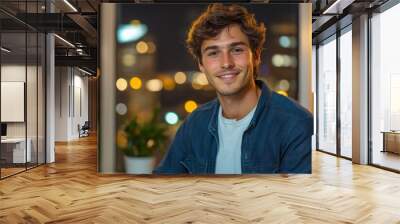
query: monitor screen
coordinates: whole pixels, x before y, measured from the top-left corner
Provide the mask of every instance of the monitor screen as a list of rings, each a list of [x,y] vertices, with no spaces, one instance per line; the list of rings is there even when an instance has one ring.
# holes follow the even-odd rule
[[[103,64],[112,63],[115,75],[115,107],[116,147],[115,168],[117,172],[139,173],[174,174],[186,173],[191,174],[209,173],[221,174],[262,173],[287,172],[292,173],[309,173],[311,169],[311,132],[309,115],[294,102],[299,99],[299,65],[309,59],[299,58],[299,18],[299,4],[116,4],[111,10],[116,16],[114,32],[109,46],[115,46],[115,58],[106,61],[106,51],[103,55]],[[282,112],[290,110],[285,106],[290,105],[296,116],[307,116],[307,124],[301,127],[307,132],[304,145],[305,157],[295,155],[279,162],[274,163],[274,155],[284,154],[284,150],[298,152],[289,148],[297,143],[289,144],[283,137],[293,123],[285,119]],[[249,122],[255,117],[271,118],[263,108],[268,108],[261,102],[270,102],[269,97],[272,91],[281,111],[277,112],[277,128],[272,128],[268,120],[258,120],[260,125],[250,133],[251,138],[243,131],[236,133],[239,129],[219,130],[222,125],[217,122],[234,123],[238,121]],[[134,171],[135,165],[146,167],[146,171]],[[292,158],[307,158],[303,161],[293,162]],[[292,163],[305,165],[301,167],[290,167]],[[146,165],[140,165],[145,159],[149,161]],[[273,145],[277,151],[270,152]],[[277,167],[285,160],[287,164]],[[237,104],[226,104],[232,100]],[[231,109],[231,115],[225,113]],[[244,123],[245,129],[250,123]],[[285,125],[286,130],[281,129]]]
[[[7,136],[7,124],[3,123],[1,125],[1,136]]]

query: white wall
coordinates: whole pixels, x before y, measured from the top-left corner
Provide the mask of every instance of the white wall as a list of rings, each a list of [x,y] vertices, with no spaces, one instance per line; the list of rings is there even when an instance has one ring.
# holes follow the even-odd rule
[[[69,98],[68,93],[68,86],[70,82],[68,74],[68,67],[56,67],[55,70],[55,141],[68,141],[68,130],[67,132],[68,126],[68,115],[69,117],[68,108],[68,102]]]
[[[7,65],[1,65],[1,81],[13,81],[26,82],[25,77],[26,73],[26,69],[25,65],[11,64]],[[25,137],[25,122],[7,122],[7,137]],[[29,88],[28,87],[27,100],[28,103],[34,101],[28,97],[36,97],[36,88],[33,93],[28,91],[33,89]],[[28,66],[27,69],[28,74],[36,73],[36,67]],[[36,114],[34,114],[34,117],[30,117],[33,115],[28,113],[28,122],[30,122],[36,118]],[[28,128],[34,126],[29,123]],[[1,108],[1,110],[7,110],[7,108]],[[28,129],[28,134],[30,133]],[[33,84],[36,85],[36,83]]]
[[[46,60],[45,58],[46,64],[46,75],[45,79],[46,85],[46,119],[46,163],[50,163],[55,162],[55,101],[55,39],[54,34],[48,33],[46,36]],[[46,8],[48,8],[50,12],[54,12],[54,5],[50,1],[46,1]]]
[[[26,111],[26,120],[23,122],[7,122],[7,138],[24,138],[26,135],[31,145],[30,146],[32,154],[32,161],[35,162],[38,157],[40,163],[44,163],[44,152],[45,148],[44,135],[45,134],[44,127],[45,123],[44,118],[44,94],[45,90],[43,89],[44,85],[43,78],[44,76],[42,67],[32,66],[27,66],[19,64],[5,64],[1,66],[1,81],[15,82],[16,81],[25,83],[26,87],[26,103],[21,109],[24,114]],[[0,108],[4,112],[3,110],[12,110],[10,107]],[[8,96],[2,96],[3,98]]]
[[[56,80],[55,87],[56,85],[55,98],[55,124],[56,128],[55,137],[55,141],[67,141],[79,138],[78,128],[78,124],[83,125],[88,119],[88,78],[83,76],[81,72],[75,68],[69,67],[56,67]]]
[[[73,117],[72,122],[72,126],[71,135],[75,137],[78,137],[79,133],[77,128],[78,124],[83,125],[85,121],[88,121],[88,79],[87,77],[83,77],[79,75],[74,75],[74,84],[73,82],[74,88],[73,96],[74,102],[74,108],[72,109],[73,113],[72,112]]]

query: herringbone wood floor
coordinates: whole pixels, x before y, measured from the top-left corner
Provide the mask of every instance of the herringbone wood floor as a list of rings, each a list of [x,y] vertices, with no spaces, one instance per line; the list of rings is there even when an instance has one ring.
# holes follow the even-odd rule
[[[0,223],[179,223],[374,223],[400,223],[400,175],[375,168],[366,166],[352,165],[350,161],[336,158],[316,151],[313,156],[313,175],[280,176],[262,175],[234,177],[167,177],[161,178],[120,175],[97,175],[96,170],[96,140],[92,137],[67,144],[57,144],[56,151],[57,163],[40,167],[7,179],[0,181]]]

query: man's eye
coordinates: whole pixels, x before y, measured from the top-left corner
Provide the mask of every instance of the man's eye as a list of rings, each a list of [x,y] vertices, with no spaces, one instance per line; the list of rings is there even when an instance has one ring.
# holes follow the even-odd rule
[[[235,53],[242,53],[244,50],[245,49],[239,48],[233,48],[232,52]]]
[[[217,55],[217,52],[216,51],[212,51],[208,53],[207,52],[207,56],[212,56],[210,57],[215,56]]]

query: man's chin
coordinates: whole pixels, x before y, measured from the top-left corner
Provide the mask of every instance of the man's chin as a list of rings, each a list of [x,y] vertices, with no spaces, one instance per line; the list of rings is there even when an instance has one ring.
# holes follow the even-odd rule
[[[249,84],[239,85],[241,84],[236,83],[235,84],[227,86],[224,86],[224,88],[215,88],[218,95],[221,96],[238,96],[242,94],[248,90],[250,88],[251,88]]]
[[[239,88],[232,89],[232,88],[230,89],[217,89],[217,91],[218,95],[223,96],[233,96],[238,95],[241,91],[241,89]]]

